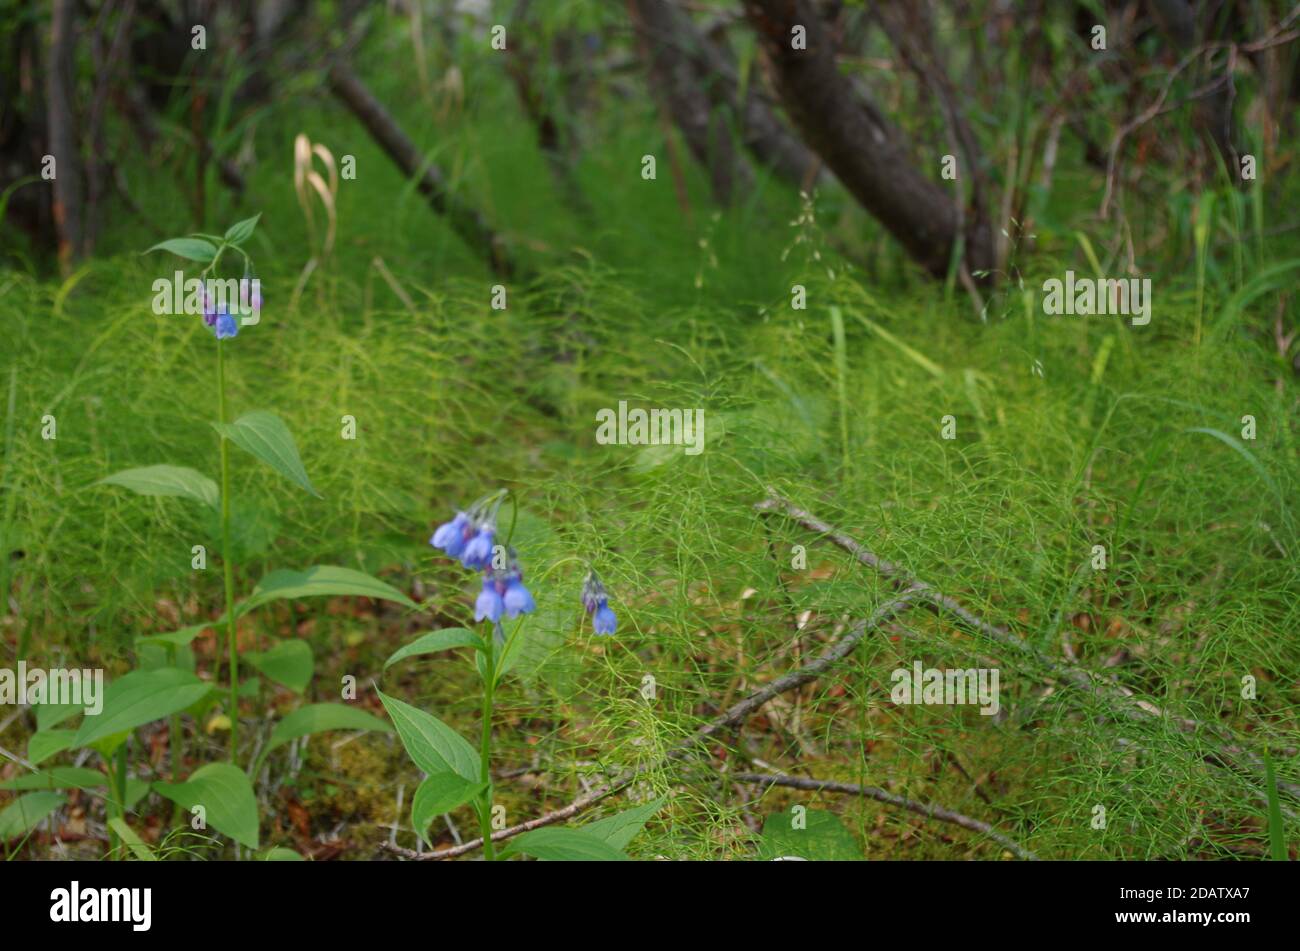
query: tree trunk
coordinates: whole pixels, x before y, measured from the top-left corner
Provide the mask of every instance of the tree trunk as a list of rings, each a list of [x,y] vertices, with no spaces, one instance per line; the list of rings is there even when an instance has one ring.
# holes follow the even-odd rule
[[[963,215],[952,195],[918,171],[899,130],[869,101],[856,97],[848,80],[838,70],[830,36],[806,0],[745,0],[746,11],[756,30],[785,108],[806,141],[866,210],[880,220],[916,261],[937,278],[947,274],[955,244],[962,236]],[[994,266],[992,231],[985,222],[969,220],[965,228],[964,262],[971,271],[989,272]],[[795,49],[792,40],[796,26],[806,29],[806,49]]]
[[[707,90],[722,80],[687,53],[677,48],[670,39],[678,33],[673,22],[678,13],[667,0],[628,0],[629,10],[639,35],[640,46],[655,87],[653,91],[663,101],[696,160],[707,170],[715,199],[722,205],[730,204],[737,192],[747,192],[752,186],[752,173],[734,147],[726,111],[714,108]]]
[[[809,185],[821,169],[820,162],[795,135],[790,132],[773,112],[753,78],[746,84],[743,102],[738,100],[741,86],[739,72],[726,44],[713,39],[695,25],[685,12],[677,8],[675,0],[656,0],[665,9],[658,24],[663,33],[650,32],[649,41],[659,46],[672,47],[679,56],[691,59],[696,73],[710,78],[704,86],[712,105],[740,118],[740,139],[754,158],[784,179],[798,186]]]
[[[83,230],[83,194],[81,160],[76,135],[76,121],[72,104],[74,33],[74,0],[55,0],[52,11],[50,33],[50,58],[47,75],[47,124],[50,154],[56,158],[52,208],[58,243],[58,256],[65,273],[81,254]]]

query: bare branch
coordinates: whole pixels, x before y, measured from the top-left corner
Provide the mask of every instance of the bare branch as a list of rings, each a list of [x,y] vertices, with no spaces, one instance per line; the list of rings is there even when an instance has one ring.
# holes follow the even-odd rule
[[[639,46],[647,62],[657,98],[661,98],[695,158],[708,173],[715,199],[721,204],[730,204],[737,193],[743,194],[752,187],[752,173],[733,147],[731,132],[724,110],[715,110],[707,90],[722,80],[692,56],[680,53],[671,42],[664,42],[663,37],[680,36],[682,29],[678,12],[667,0],[628,0],[628,8],[638,33]]]
[[[727,728],[734,727],[776,695],[796,688],[820,676],[835,663],[847,656],[867,632],[875,630],[911,606],[913,599],[911,592],[905,592],[876,610],[870,618],[860,621],[819,656],[808,664],[755,691],[672,748],[665,756],[637,768],[561,808],[529,821],[492,833],[492,842],[498,842],[535,829],[568,819],[625,788],[640,776],[672,759],[677,759],[699,742]],[[453,858],[481,848],[483,841],[481,837],[457,846],[429,853],[420,853],[387,843],[380,844],[385,850],[409,859],[423,861]]]
[[[417,189],[437,212],[445,217],[464,242],[485,258],[494,272],[507,278],[515,269],[501,239],[478,211],[448,189],[443,173],[432,162],[426,162],[419,151],[380,103],[347,65],[340,61],[329,68],[328,79],[331,89],[362,123],[404,174],[415,179]]]
[[[1260,757],[1246,748],[1225,728],[1186,717],[1172,715],[1155,704],[1137,697],[1131,689],[1066,661],[1059,661],[1047,655],[1004,627],[989,623],[934,587],[917,579],[901,568],[872,553],[859,542],[769,489],[769,497],[755,506],[758,511],[785,515],[811,531],[821,534],[890,581],[926,603],[934,612],[950,614],[970,629],[1031,659],[1053,677],[1110,704],[1115,711],[1126,718],[1140,720],[1153,718],[1167,721],[1184,733],[1204,732],[1218,739],[1221,744],[1216,752],[1202,758],[1210,764],[1235,771],[1243,769],[1254,774],[1251,780],[1261,781],[1265,765]],[[1278,779],[1277,788],[1300,800],[1300,785]]]
[[[980,833],[992,839],[1019,858],[1034,861],[1039,857],[987,823],[939,805],[923,803],[890,793],[882,788],[779,774],[737,772],[728,774],[733,780],[786,787],[809,791],[830,792],[861,796],[935,820],[952,824]]]
[[[786,111],[812,148],[867,211],[873,215],[933,277],[946,277],[957,245],[962,241],[966,267],[990,277],[995,264],[991,229],[974,220],[966,222],[956,199],[938,184],[918,171],[899,129],[869,100],[856,95],[852,85],[838,69],[832,37],[806,0],[745,0],[746,9],[758,35]],[[795,45],[795,36],[806,37],[806,45]]]

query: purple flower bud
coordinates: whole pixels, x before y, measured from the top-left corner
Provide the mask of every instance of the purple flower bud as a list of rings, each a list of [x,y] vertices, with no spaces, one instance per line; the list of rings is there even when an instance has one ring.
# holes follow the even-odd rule
[[[603,603],[607,595],[603,585],[594,571],[590,571],[584,582],[581,593],[581,599],[586,613],[591,614]]]
[[[223,306],[219,311],[216,318],[216,324],[214,331],[217,339],[234,338],[238,332],[238,324],[225,307]]]
[[[518,578],[512,578],[507,584],[503,599],[507,617],[514,618],[521,614],[529,613],[535,610],[535,603],[531,594]]]
[[[205,287],[202,293],[202,314],[205,325],[210,328],[215,327],[218,318],[218,314],[216,305],[209,290]]]
[[[602,599],[593,617],[593,630],[598,635],[613,635],[616,630],[616,615],[608,606],[606,601]]]
[[[430,538],[430,545],[441,550],[450,557],[458,557],[463,549],[465,544],[464,530],[470,522],[465,512],[458,512],[452,520],[439,526]]]
[[[468,540],[460,557],[462,565],[468,568],[476,570],[483,569],[490,563],[492,555],[494,532],[492,528],[486,526]]]
[[[485,579],[475,607],[475,622],[486,619],[494,623],[499,620],[505,608],[502,596],[497,589],[497,585],[491,580]]]

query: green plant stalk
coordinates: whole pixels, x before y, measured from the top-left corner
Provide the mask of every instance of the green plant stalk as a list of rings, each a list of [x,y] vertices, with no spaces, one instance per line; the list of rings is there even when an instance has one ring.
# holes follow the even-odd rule
[[[485,663],[484,678],[484,693],[482,711],[482,727],[480,747],[480,779],[485,786],[479,812],[484,857],[486,861],[495,861],[495,850],[491,837],[491,814],[493,802],[493,794],[490,777],[491,735],[495,680],[495,647],[493,632],[489,630],[485,639],[487,648],[484,652]]]
[[[175,784],[179,783],[180,769],[183,756],[180,714],[175,712],[169,719],[169,746],[171,762],[171,782]],[[168,644],[167,652],[169,664],[175,668],[177,657],[177,649],[175,645]],[[172,816],[172,824],[176,824],[180,822],[181,808],[179,803],[173,803]]]
[[[125,818],[126,783],[127,763],[127,744],[124,740],[119,746],[114,755],[115,764],[105,763],[108,769],[111,788],[110,801],[112,805],[110,818],[115,817]],[[119,838],[110,825],[110,855],[116,855],[119,844]]]
[[[1212,193],[1206,193],[1198,204],[1197,219],[1193,232],[1196,256],[1196,304],[1195,345],[1198,351],[1201,345],[1208,247],[1208,241],[1212,230],[1213,198]]]
[[[845,473],[849,470],[850,460],[848,425],[848,407],[846,383],[847,371],[847,353],[845,331],[842,317],[839,307],[831,306],[830,313],[834,341],[839,424],[842,454],[842,463]]]
[[[109,820],[116,816],[118,807],[116,773],[112,760],[106,760],[105,767],[108,774],[109,794],[106,799],[106,815]],[[110,823],[107,827],[109,839],[109,852],[108,857],[111,861],[118,847],[118,836]]]
[[[229,459],[228,440],[224,434],[220,438],[221,500],[221,525],[223,580],[225,594],[229,659],[230,695],[229,705],[230,731],[230,763],[236,764],[238,749],[238,667],[234,594],[233,569],[231,554],[230,531]],[[224,340],[217,339],[218,400],[219,420],[223,427],[227,422],[227,413],[224,374]]]

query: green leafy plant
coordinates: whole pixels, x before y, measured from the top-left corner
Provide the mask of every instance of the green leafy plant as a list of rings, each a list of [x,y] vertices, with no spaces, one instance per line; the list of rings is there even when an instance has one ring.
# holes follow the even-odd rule
[[[181,808],[203,813],[205,823],[249,849],[259,848],[257,802],[253,782],[270,752],[293,739],[333,729],[391,731],[384,720],[344,704],[327,703],[305,706],[283,718],[247,772],[239,766],[239,701],[246,693],[240,683],[236,622],[251,611],[275,601],[327,596],[360,596],[417,607],[406,595],[370,574],[341,566],[318,565],[299,570],[273,570],[242,600],[237,600],[231,544],[231,484],[230,443],[244,450],[305,491],[316,495],[288,426],[274,413],[259,409],[229,421],[225,379],[226,349],[239,330],[227,304],[215,299],[202,282],[228,254],[239,254],[245,262],[245,281],[252,263],[241,246],[255,231],[257,216],[233,225],[223,236],[197,235],[165,241],[149,250],[165,250],[206,265],[201,275],[204,321],[216,336],[217,418],[212,424],[219,437],[220,483],[191,468],[162,463],[112,473],[97,483],[125,488],[142,495],[186,498],[219,514],[225,612],[219,619],[137,639],[140,666],[107,684],[99,711],[84,710],[80,705],[38,705],[37,731],[29,740],[29,761],[35,766],[69,750],[89,749],[100,754],[105,769],[53,766],[1,783],[0,788],[27,792],[0,816],[1,839],[28,832],[65,802],[62,789],[104,790],[109,814],[110,854],[119,849],[140,859],[153,854],[126,824],[126,816],[151,790]],[[190,643],[208,627],[225,630],[229,658],[226,714],[230,724],[229,762],[203,764],[182,780],[183,749],[180,717],[187,712],[198,718],[216,702],[217,685],[196,676]],[[171,721],[171,781],[149,783],[130,775],[126,743],[135,729],[162,719]],[[314,667],[311,648],[301,640],[286,640],[245,656],[250,666],[263,676],[302,695],[308,686]],[[241,287],[241,301],[260,311],[260,290]],[[84,713],[79,725],[69,729],[62,725]]]
[[[411,816],[415,832],[428,843],[427,831],[434,818],[470,802],[478,815],[485,859],[498,858],[493,840],[492,723],[496,691],[517,658],[527,616],[535,610],[534,600],[523,583],[523,570],[510,543],[518,511],[513,495],[503,489],[481,499],[436,530],[430,542],[469,569],[484,570],[483,587],[475,608],[475,620],[484,623],[482,635],[465,628],[446,628],[427,632],[390,655],[383,668],[414,657],[467,647],[474,650],[475,664],[483,687],[479,749],[438,718],[381,691],[380,696],[409,757],[426,774],[412,799]],[[580,828],[539,828],[518,836],[500,855],[502,859],[519,853],[550,860],[624,860],[626,845],[663,802],[659,800]],[[584,587],[582,599],[597,634],[613,635],[616,622],[603,587],[592,572]],[[496,546],[498,510],[507,496],[512,504],[512,517],[505,544]],[[507,637],[501,618],[519,618]]]

